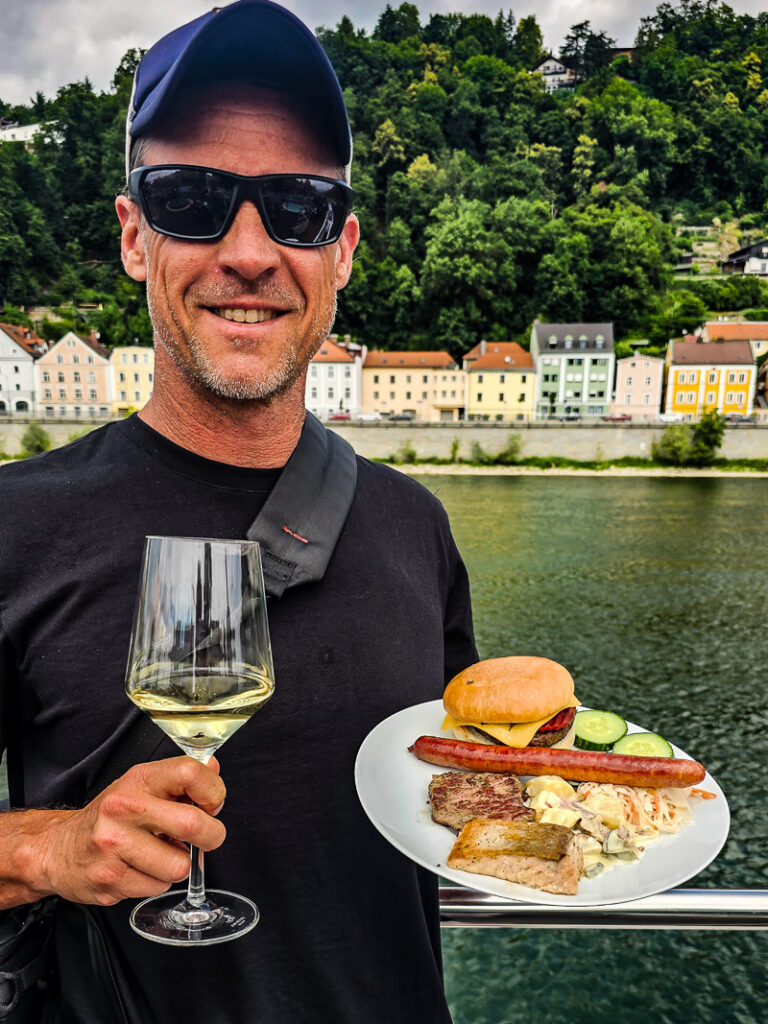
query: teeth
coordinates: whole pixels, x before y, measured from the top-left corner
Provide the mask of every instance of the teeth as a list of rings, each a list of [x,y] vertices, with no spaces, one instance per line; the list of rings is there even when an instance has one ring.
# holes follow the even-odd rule
[[[214,310],[217,315],[228,320],[240,323],[260,323],[275,318],[278,314],[272,311],[251,309],[245,310],[238,307],[236,308],[219,308]]]

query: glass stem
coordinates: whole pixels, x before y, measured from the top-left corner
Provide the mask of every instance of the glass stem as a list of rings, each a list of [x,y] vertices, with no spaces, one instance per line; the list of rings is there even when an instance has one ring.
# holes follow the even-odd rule
[[[187,903],[195,907],[201,907],[206,901],[206,897],[204,881],[204,859],[202,851],[196,846],[190,845],[190,871],[188,880]]]

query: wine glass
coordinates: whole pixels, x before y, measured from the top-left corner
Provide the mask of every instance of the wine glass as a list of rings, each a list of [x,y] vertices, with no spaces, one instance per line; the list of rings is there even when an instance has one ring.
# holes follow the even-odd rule
[[[145,541],[144,559],[134,621],[126,677],[127,694],[184,752],[203,763],[270,698],[275,688],[259,542],[150,536]],[[146,899],[135,907],[129,920],[134,930],[146,938],[170,945],[199,946],[228,941],[246,933],[258,923],[258,908],[246,897],[219,890],[205,891],[201,850],[191,845],[188,888]]]

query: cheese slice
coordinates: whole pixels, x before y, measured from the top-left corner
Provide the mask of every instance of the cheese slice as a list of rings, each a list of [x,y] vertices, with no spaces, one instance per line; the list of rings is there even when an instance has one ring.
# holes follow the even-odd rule
[[[517,748],[521,748],[527,746],[533,738],[538,729],[561,711],[569,707],[578,707],[581,702],[575,697],[565,705],[557,711],[536,721],[509,725],[493,723],[476,723],[455,718],[449,714],[446,715],[442,725],[443,730],[452,729],[457,726],[468,726],[480,729],[504,745]]]

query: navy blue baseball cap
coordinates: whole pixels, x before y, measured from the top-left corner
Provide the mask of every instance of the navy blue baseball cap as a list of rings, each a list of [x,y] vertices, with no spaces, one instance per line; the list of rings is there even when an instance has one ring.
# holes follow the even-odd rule
[[[137,68],[126,124],[126,166],[132,140],[151,133],[153,127],[174,111],[186,89],[209,82],[238,80],[289,94],[317,130],[318,137],[327,141],[343,167],[349,167],[352,152],[351,131],[340,85],[331,64],[317,39],[305,24],[287,9],[269,0],[239,0],[224,7],[218,7],[163,37],[144,56]]]

